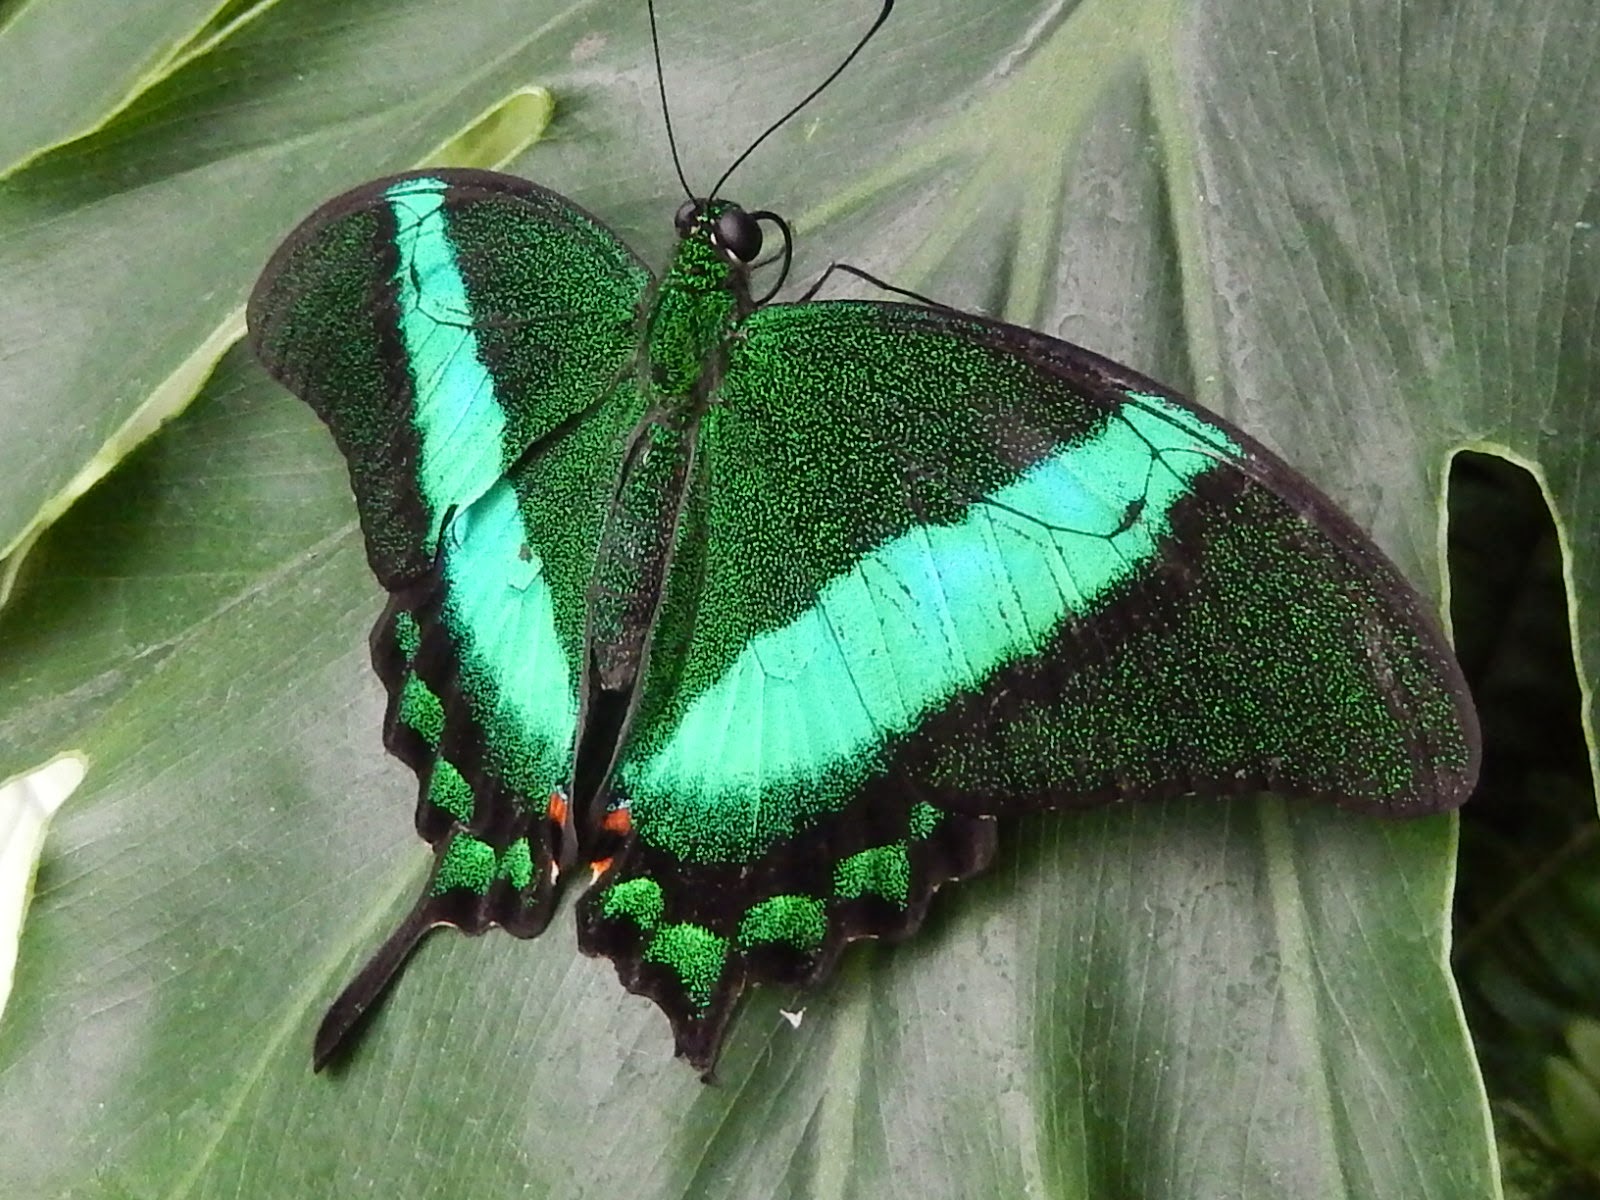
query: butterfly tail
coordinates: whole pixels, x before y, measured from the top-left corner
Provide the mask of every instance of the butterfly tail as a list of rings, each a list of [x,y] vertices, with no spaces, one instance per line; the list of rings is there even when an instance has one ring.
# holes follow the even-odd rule
[[[379,1000],[420,941],[432,928],[444,923],[438,919],[432,897],[425,894],[407,916],[332,1003],[318,1028],[313,1045],[313,1070],[321,1072],[348,1041],[374,1004]]]
[[[313,1069],[320,1072],[351,1037],[388,988],[422,938],[435,927],[449,926],[474,937],[497,925],[517,937],[531,938],[544,930],[554,907],[554,874],[545,855],[542,862],[535,860],[525,825],[543,825],[543,818],[529,818],[523,827],[497,842],[488,842],[457,825],[439,840],[430,877],[414,907],[330,1006],[316,1034],[313,1051]]]

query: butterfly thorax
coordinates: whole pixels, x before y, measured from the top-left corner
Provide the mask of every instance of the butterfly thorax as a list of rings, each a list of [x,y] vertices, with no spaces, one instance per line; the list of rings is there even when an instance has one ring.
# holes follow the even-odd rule
[[[631,436],[612,502],[591,585],[589,643],[597,684],[609,692],[625,691],[633,687],[668,563],[683,491],[692,459],[695,427],[726,365],[726,345],[738,323],[753,307],[746,282],[748,269],[731,258],[697,225],[681,237],[674,260],[657,289],[646,318],[646,335],[637,362],[634,383],[646,400],[645,416]]]
[[[736,326],[753,308],[748,289],[748,269],[714,244],[709,232],[698,223],[681,237],[672,263],[658,287],[647,320],[645,344],[640,364],[643,383],[665,404],[704,398],[720,377],[724,356],[722,349]]]

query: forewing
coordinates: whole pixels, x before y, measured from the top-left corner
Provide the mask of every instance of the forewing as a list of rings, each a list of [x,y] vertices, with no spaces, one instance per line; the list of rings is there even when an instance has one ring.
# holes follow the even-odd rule
[[[709,1064],[731,1004],[747,978],[807,979],[824,972],[844,939],[912,931],[934,887],[983,866],[993,849],[992,816],[1021,809],[1269,788],[1396,816],[1448,809],[1464,800],[1477,773],[1477,726],[1457,668],[1423,605],[1385,557],[1322,496],[1255,441],[1148,380],[1061,341],[937,309],[837,301],[762,309],[748,319],[700,432],[695,477],[636,713],[607,800],[628,815],[633,840],[582,908],[584,944],[616,958],[625,983],[656,998],[674,1019],[681,1052]]]
[[[651,279],[647,270],[613,234],[564,198],[521,179],[484,171],[434,170],[374,181],[334,199],[308,218],[274,254],[247,307],[250,344],[268,371],[321,415],[347,459],[371,566],[383,585],[394,591],[432,569],[441,524],[449,513],[480,498],[537,441],[602,400],[631,359],[638,306]]]

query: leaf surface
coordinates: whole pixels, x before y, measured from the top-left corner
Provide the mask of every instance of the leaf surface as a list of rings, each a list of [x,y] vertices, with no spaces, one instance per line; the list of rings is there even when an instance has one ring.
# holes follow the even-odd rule
[[[0,1125],[15,1137],[0,1169],[3,1194],[216,1196],[371,1191],[392,1195],[869,1196],[1494,1196],[1498,1190],[1478,1077],[1443,958],[1455,836],[1450,818],[1389,825],[1311,805],[1202,799],[1009,823],[996,869],[945,894],[914,942],[852,949],[838,979],[812,994],[761,993],[743,1007],[712,1088],[672,1059],[665,1020],[577,950],[565,915],[536,943],[437,936],[424,946],[345,1071],[313,1078],[308,1043],[324,1004],[420,887],[427,854],[410,830],[413,780],[380,750],[381,688],[366,666],[365,634],[382,601],[364,566],[341,460],[317,420],[229,344],[247,287],[282,234],[328,194],[416,161],[517,89],[537,84],[556,98],[549,133],[512,167],[592,209],[655,263],[664,260],[678,199],[659,121],[642,6],[276,2],[156,80],[96,131],[44,154],[0,183],[0,546],[20,544],[197,391],[198,400],[60,518],[25,561],[0,622],[0,779],[76,748],[90,773],[51,826],[0,1038]],[[1465,444],[1504,447],[1541,467],[1566,535],[1581,655],[1598,662],[1592,408],[1599,287],[1600,35],[1583,0],[1542,0],[1514,26],[1490,0],[1439,10],[1365,0],[1327,5],[939,3],[904,8],[838,85],[741,168],[728,194],[796,220],[798,288],[841,259],[903,286],[1079,341],[1192,393],[1276,447],[1367,527],[1425,593],[1440,594],[1439,489],[1449,451]],[[664,10],[664,55],[686,172],[700,188],[837,61],[872,6],[829,0],[797,24],[793,5]]]

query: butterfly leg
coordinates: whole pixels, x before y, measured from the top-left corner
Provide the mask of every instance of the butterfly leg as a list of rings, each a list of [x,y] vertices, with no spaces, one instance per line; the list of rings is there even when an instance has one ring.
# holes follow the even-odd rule
[[[908,298],[929,307],[953,311],[950,307],[921,294],[890,284],[858,267],[842,262],[834,262],[829,265],[818,279],[799,298],[797,303],[804,303],[813,299],[821,289],[829,277],[836,271],[854,276],[881,290]]]

